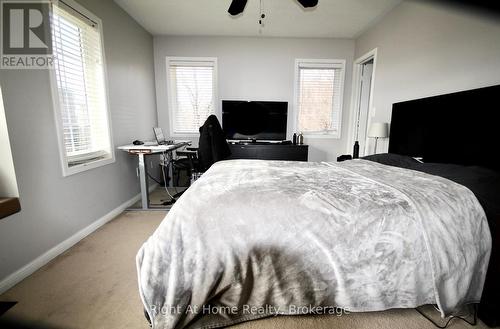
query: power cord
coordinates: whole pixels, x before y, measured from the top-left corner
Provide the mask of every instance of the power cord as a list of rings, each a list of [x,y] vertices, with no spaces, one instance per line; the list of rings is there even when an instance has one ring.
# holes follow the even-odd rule
[[[162,185],[162,183],[148,172],[147,174],[149,178],[150,178],[157,183],[157,184]]]
[[[173,188],[175,192],[174,197],[176,198],[181,194],[184,192],[179,192],[176,185],[175,187],[174,183],[172,187]],[[168,162],[167,167],[169,167],[174,161],[178,160],[178,157],[176,153],[176,157],[174,160],[173,154],[170,160]],[[182,145],[182,150],[186,150],[186,148],[190,145],[184,145],[183,147]],[[164,150],[163,155],[163,159],[165,159],[166,155]],[[163,168],[162,170],[162,171],[164,175]],[[173,176],[171,179],[173,180]],[[164,168],[164,167],[165,166],[161,167]],[[165,175],[164,176],[165,178]],[[167,192],[168,194],[168,191]],[[170,193],[169,194],[170,196]]]
[[[170,199],[171,200],[162,202],[162,205],[171,205],[176,202],[179,193],[176,186],[173,186],[175,193],[173,196],[169,191],[167,185],[167,181],[165,171],[165,167],[168,167],[174,162],[173,155],[169,160],[165,151],[162,152],[161,170],[164,184],[160,184],[162,183],[156,178],[148,172],[147,171],[147,176],[160,185],[163,185],[166,192],[170,198]],[[187,146],[182,147],[185,149],[186,147]]]
[[[147,176],[158,184],[161,185],[163,185],[158,179],[153,176],[152,176],[148,171]],[[164,172],[164,168],[162,166],[162,170],[165,187],[166,189],[166,183],[167,185],[165,178]],[[154,206],[159,206],[164,205],[165,202],[163,202],[159,204],[150,204]],[[175,199],[168,193],[168,190],[166,190],[169,195],[171,198],[171,200],[174,200],[175,203]],[[173,203],[172,201],[171,203]]]
[[[165,151],[161,154],[163,155],[163,159],[162,172],[164,183],[164,188],[166,192],[169,196],[171,198],[170,202],[173,203],[177,200],[172,196],[168,190],[167,186],[167,182],[165,172],[165,165],[166,153]],[[167,162],[167,166],[170,166],[171,159]]]
[[[418,313],[419,313],[430,322],[435,326],[438,328],[443,329],[447,328],[451,321],[455,319],[458,319],[463,321],[467,323],[472,326],[476,326],[478,321],[477,320],[477,310],[478,304],[473,304],[473,320],[471,321],[462,316],[456,316],[452,315],[446,318],[448,318],[448,319],[444,325],[441,325],[436,322],[427,315],[421,310],[417,307],[416,309]],[[435,309],[439,312],[439,309],[435,306],[437,305],[433,305]]]

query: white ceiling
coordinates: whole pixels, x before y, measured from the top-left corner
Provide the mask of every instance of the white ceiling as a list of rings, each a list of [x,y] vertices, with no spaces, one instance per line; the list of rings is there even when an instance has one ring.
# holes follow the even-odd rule
[[[206,35],[229,36],[264,36],[287,37],[307,37],[352,38],[371,26],[374,22],[403,0],[319,0],[318,7],[304,10],[296,0],[262,0],[266,15],[265,26],[260,28],[258,23],[259,15],[259,0],[248,0],[244,13],[236,17],[232,17],[226,12],[232,0],[115,0],[115,2],[125,10],[147,30],[154,35]]]

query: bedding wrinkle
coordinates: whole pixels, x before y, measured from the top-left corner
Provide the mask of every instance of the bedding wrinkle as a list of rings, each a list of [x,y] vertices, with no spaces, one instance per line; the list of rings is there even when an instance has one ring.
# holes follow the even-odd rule
[[[346,207],[343,206],[343,200],[333,200],[329,199],[327,195],[325,195],[320,191],[306,191],[300,198],[300,204],[313,210],[322,212],[328,216],[333,216],[330,218],[340,218],[338,217],[347,218],[343,215],[346,211]]]
[[[437,279],[436,276],[436,271],[434,267],[436,266],[433,261],[433,257],[431,248],[429,244],[428,238],[426,234],[425,228],[422,222],[422,217],[419,215],[417,207],[408,194],[402,188],[398,189],[397,186],[405,183],[404,178],[396,176],[396,179],[387,181],[381,182],[375,177],[372,178],[374,182],[393,188],[395,192],[399,194],[403,199],[406,206],[402,208],[409,210],[409,209],[413,210],[414,214],[412,216],[415,223],[421,228],[420,231],[423,238],[424,243],[425,247],[425,254],[429,258],[430,262],[429,271],[432,277],[434,295],[436,299],[436,304],[441,313],[444,318],[445,314],[441,303],[439,292],[439,288],[436,284]],[[421,177],[417,177],[413,183],[421,182]],[[417,194],[421,194],[418,190],[413,192]],[[439,186],[440,190],[443,186]],[[354,162],[357,164],[360,162]],[[444,252],[447,253],[446,249]]]
[[[332,282],[335,285],[332,288],[335,293],[336,297],[340,300],[348,300],[348,296],[343,293],[345,290],[345,277],[341,274],[343,273],[339,267],[340,261],[336,258],[335,250],[331,251],[331,246],[326,243],[322,242],[320,237],[316,236],[312,233],[308,232],[308,236],[311,242],[318,247],[319,251],[317,256],[319,256],[318,258],[327,260],[327,266],[333,270],[334,281],[333,279]]]
[[[450,305],[447,301],[463,298],[470,301],[479,301],[482,292],[487,265],[484,261],[483,256],[489,258],[491,247],[491,239],[489,230],[484,227],[487,223],[485,214],[477,199],[468,188],[443,178],[405,169],[375,164],[385,171],[404,172],[410,173],[416,177],[414,186],[419,188],[409,190],[402,179],[383,182],[392,185],[400,192],[413,204],[432,262],[432,273],[436,287],[436,299],[443,316],[455,310],[456,306]],[[462,280],[455,282],[457,271],[461,271],[463,275]],[[436,186],[434,193],[424,187],[431,184]],[[473,232],[477,232],[479,226],[481,231],[480,238],[474,238]],[[467,268],[464,259],[474,259]],[[428,227],[430,222],[435,227],[431,231]],[[478,245],[480,248],[470,248],[471,245]],[[467,290],[465,289],[472,286],[476,288]],[[427,201],[415,205],[421,200]],[[462,207],[465,203],[469,207]],[[455,285],[459,285],[458,291]],[[357,164],[365,160],[361,160]]]

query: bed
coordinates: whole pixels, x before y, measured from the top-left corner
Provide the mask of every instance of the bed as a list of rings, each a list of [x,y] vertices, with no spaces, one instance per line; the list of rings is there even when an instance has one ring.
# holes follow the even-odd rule
[[[278,314],[299,314],[336,307],[352,312],[416,307],[425,304],[437,304],[445,315],[463,305],[479,301],[488,264],[491,242],[485,214],[474,194],[462,185],[421,172],[389,166],[366,160],[349,161],[342,163],[311,163],[247,160],[232,160],[217,163],[185,192],[150,239],[144,244],[137,256],[140,293],[154,328],[187,328],[221,327],[247,320]]]
[[[482,159],[481,168],[452,164],[458,168],[454,171],[438,160],[440,155],[446,163],[452,162],[446,153],[432,155],[435,165],[419,163],[411,157],[427,143],[428,134],[414,143],[402,134],[401,125],[411,125],[415,122],[397,111],[405,106],[394,104],[390,149],[396,154],[336,163],[318,163],[248,160],[223,161],[214,165],[184,193],[152,236],[144,244],[136,255],[140,296],[153,328],[215,328],[278,314],[337,314],[341,312],[376,311],[394,308],[412,308],[426,304],[436,304],[444,317],[465,305],[482,301],[486,309],[493,304],[484,302],[483,290],[492,272],[488,267],[492,250],[491,217],[495,212],[496,185],[478,184],[492,181],[495,165]]]

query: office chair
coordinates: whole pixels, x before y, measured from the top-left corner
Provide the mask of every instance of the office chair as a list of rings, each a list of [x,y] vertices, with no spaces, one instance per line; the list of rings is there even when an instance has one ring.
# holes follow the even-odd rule
[[[225,135],[217,118],[215,115],[210,115],[205,122],[199,129],[200,135],[198,148],[187,147],[185,151],[177,151],[176,155],[185,157],[176,160],[173,165],[176,170],[185,170],[190,178],[190,182],[192,183],[201,176],[202,173],[209,169],[211,165],[218,161],[228,158],[231,154]],[[177,175],[177,183],[179,179],[179,175]]]
[[[177,158],[172,161],[173,173],[173,180],[175,180],[175,186],[181,186],[180,183],[181,173],[184,172],[189,179],[190,183],[191,183],[198,178],[195,174],[196,170],[195,168],[198,168],[198,157],[197,152],[198,148],[192,147],[187,147],[183,150],[177,150],[176,152]]]

